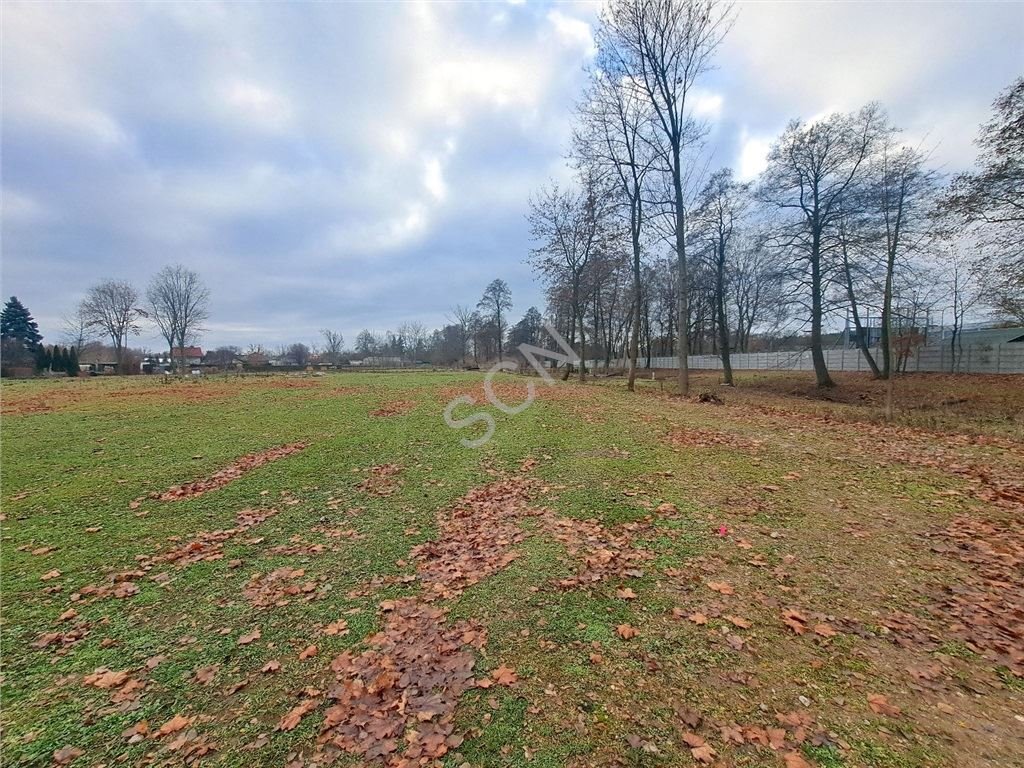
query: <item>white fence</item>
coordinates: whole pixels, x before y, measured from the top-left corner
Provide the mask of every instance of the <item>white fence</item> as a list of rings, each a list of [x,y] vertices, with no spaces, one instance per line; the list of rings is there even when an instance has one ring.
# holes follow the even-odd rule
[[[955,350],[948,344],[919,347],[906,363],[906,371],[1007,374],[1024,373],[1024,342],[992,345],[966,345]],[[734,353],[729,356],[733,370],[814,370],[810,350],[785,352]],[[842,371],[870,371],[869,366],[860,349],[824,349],[826,365],[829,370]],[[688,358],[690,368],[720,370],[723,366],[718,355],[696,355]],[[650,368],[678,368],[678,359],[674,357],[651,357]],[[600,370],[605,368],[605,360],[588,360],[588,368]],[[610,368],[624,368],[629,364],[626,360],[612,361]],[[873,358],[881,364],[881,349],[871,349]],[[645,369],[647,360],[640,356],[638,366]]]

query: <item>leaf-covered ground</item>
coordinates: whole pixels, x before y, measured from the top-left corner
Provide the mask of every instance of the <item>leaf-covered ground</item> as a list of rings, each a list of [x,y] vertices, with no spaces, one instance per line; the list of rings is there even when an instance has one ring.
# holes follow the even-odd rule
[[[495,437],[483,450],[466,450],[442,420],[442,408],[458,393],[484,397],[477,374],[398,373],[236,378],[167,383],[148,378],[4,383],[2,437],[3,754],[6,765],[216,765],[677,766],[1014,766],[1024,762],[1024,397],[1016,378],[919,376],[900,381],[897,425],[879,423],[880,385],[851,375],[823,401],[800,374],[742,374],[734,391],[700,380],[723,404],[674,399],[657,380],[630,396],[620,379],[538,388],[538,402],[516,417],[498,414]],[[496,388],[510,404],[522,399],[526,379],[507,377]]]

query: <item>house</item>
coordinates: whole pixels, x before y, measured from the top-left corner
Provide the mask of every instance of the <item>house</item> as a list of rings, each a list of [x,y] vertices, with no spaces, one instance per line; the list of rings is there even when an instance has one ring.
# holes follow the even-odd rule
[[[203,351],[200,347],[194,346],[189,346],[182,348],[175,348],[171,350],[171,357],[174,362],[178,362],[182,357],[184,353],[185,361],[185,365],[190,366],[198,365],[202,363],[204,355]]]

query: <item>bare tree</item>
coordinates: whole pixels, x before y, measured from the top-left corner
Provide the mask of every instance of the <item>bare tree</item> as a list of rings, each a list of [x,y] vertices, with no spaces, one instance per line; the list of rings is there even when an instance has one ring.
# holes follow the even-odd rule
[[[586,373],[586,355],[585,302],[588,297],[588,271],[596,262],[601,250],[608,246],[612,233],[609,221],[608,197],[598,186],[593,171],[587,171],[579,189],[562,189],[556,184],[544,187],[531,200],[528,218],[532,236],[538,245],[531,252],[530,262],[552,289],[566,295],[571,313],[569,343],[574,344],[577,323],[580,331],[580,381],[584,380]],[[567,366],[566,375],[572,370]]]
[[[995,101],[993,118],[983,126],[976,142],[979,152],[976,171],[959,175],[953,181],[941,208],[956,217],[967,231],[973,230],[980,240],[979,257],[975,260],[974,267],[986,288],[986,303],[1024,322],[1024,77],[1018,77]]]
[[[209,292],[196,272],[178,264],[165,267],[153,277],[147,290],[149,313],[169,347],[172,357],[177,349],[179,362],[178,369],[180,374],[184,375],[186,364],[185,347],[198,339],[202,324],[208,317]]]
[[[75,350],[76,355],[80,355],[85,345],[97,337],[97,328],[91,324],[79,305],[73,313],[62,316],[62,322],[61,335],[66,344]]]
[[[138,334],[140,318],[144,316],[144,311],[138,307],[138,295],[133,287],[125,282],[106,280],[90,288],[80,307],[80,312],[90,328],[94,328],[108,336],[114,349],[118,372],[124,374],[128,336]]]
[[[616,53],[623,70],[643,91],[654,114],[653,124],[662,138],[659,144],[671,181],[671,218],[673,222],[679,286],[678,297],[678,383],[680,394],[689,394],[688,353],[688,279],[686,249],[686,217],[684,149],[701,135],[700,127],[693,118],[688,98],[698,78],[710,68],[713,54],[731,25],[732,5],[718,0],[612,0],[603,17],[598,35],[599,45]]]
[[[478,303],[478,308],[489,312],[492,319],[496,326],[497,338],[497,351],[499,362],[502,358],[502,352],[504,333],[504,328],[502,322],[502,313],[512,307],[511,292],[506,282],[500,279],[495,279],[487,286],[482,297]]]
[[[451,311],[450,318],[458,329],[460,344],[459,363],[464,363],[467,343],[470,337],[473,324],[473,311],[470,309],[461,305],[456,305]]]
[[[629,365],[627,388],[634,392],[641,322],[642,260],[645,231],[647,177],[655,163],[654,145],[649,134],[652,112],[645,93],[631,78],[615,48],[607,38],[603,38],[604,44],[598,54],[589,89],[579,109],[579,123],[575,137],[575,152],[587,163],[607,173],[620,203],[617,207],[628,223],[631,249],[632,287],[628,349]]]
[[[881,340],[883,361],[882,376],[890,380],[895,373],[892,359],[894,278],[898,260],[915,251],[931,235],[931,208],[938,184],[937,174],[925,166],[926,156],[917,149],[896,145],[891,132],[886,132],[872,170],[871,193],[872,209],[877,212],[884,238],[885,276],[883,296]]]
[[[730,354],[730,343],[731,337],[726,307],[728,288],[727,273],[731,252],[732,239],[737,222],[743,215],[746,207],[747,187],[734,181],[731,168],[726,168],[713,174],[701,193],[695,213],[696,223],[700,237],[708,240],[714,277],[713,298],[715,323],[718,333],[718,344],[723,367],[725,383],[731,386],[733,382]]]
[[[766,170],[758,188],[758,195],[763,201],[783,214],[793,214],[780,220],[774,243],[793,255],[793,261],[806,267],[801,277],[810,287],[810,346],[818,387],[835,386],[826,367],[822,343],[825,290],[833,266],[829,260],[838,247],[837,229],[844,211],[844,205],[856,182],[877,137],[881,118],[878,106],[870,105],[854,115],[835,114],[819,122],[809,125],[793,120],[770,151]]]
[[[343,349],[344,339],[341,333],[328,329],[324,329],[320,331],[324,341],[324,348],[322,352],[322,356],[327,363],[336,364],[339,362]]]

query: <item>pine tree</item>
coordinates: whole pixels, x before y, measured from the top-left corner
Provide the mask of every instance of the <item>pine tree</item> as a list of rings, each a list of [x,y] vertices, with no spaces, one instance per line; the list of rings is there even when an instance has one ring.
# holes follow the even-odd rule
[[[68,363],[66,369],[69,377],[77,377],[79,374],[79,366],[77,350],[73,345],[68,350]]]
[[[36,347],[35,354],[35,360],[36,370],[42,372],[47,370],[51,361],[51,352],[47,347],[40,345]]]
[[[0,337],[4,341],[17,340],[27,352],[34,353],[38,350],[42,337],[38,330],[38,326],[27,309],[16,297],[12,296],[6,304],[0,314]]]

